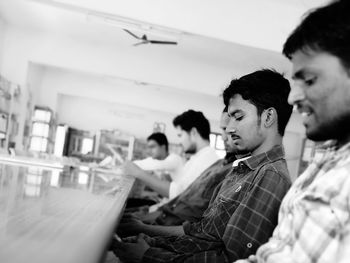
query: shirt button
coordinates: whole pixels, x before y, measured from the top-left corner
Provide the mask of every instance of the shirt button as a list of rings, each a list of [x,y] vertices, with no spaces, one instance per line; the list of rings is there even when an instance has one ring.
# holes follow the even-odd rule
[[[173,203],[172,208],[175,209],[177,205],[175,203],[174,205]]]
[[[247,243],[247,247],[250,248],[252,247],[252,243]]]

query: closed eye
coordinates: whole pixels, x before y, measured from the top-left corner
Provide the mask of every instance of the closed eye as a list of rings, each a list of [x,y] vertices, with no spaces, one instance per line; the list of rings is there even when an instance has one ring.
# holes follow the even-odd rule
[[[315,77],[312,78],[306,79],[305,78],[304,83],[308,86],[309,86],[313,85],[316,81],[317,78]]]
[[[235,120],[238,121],[242,120],[243,119],[243,115],[239,115],[241,116],[234,116]]]

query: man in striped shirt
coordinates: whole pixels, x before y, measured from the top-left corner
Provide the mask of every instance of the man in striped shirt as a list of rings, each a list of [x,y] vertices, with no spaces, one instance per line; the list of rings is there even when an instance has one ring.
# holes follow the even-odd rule
[[[286,263],[292,262],[301,263],[323,263],[334,262],[341,263],[350,262],[350,111],[350,1],[335,1],[329,5],[312,11],[293,32],[284,45],[283,53],[293,62],[293,77],[295,83],[289,96],[290,103],[294,105],[302,115],[307,137],[315,141],[332,140],[332,144],[327,141],[329,148],[322,158],[315,160],[295,182],[283,201],[279,214],[279,221],[271,239],[257,250],[257,254],[239,262]]]

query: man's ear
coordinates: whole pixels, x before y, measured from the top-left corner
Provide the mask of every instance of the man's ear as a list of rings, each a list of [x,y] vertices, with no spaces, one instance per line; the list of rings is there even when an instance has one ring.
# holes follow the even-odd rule
[[[272,126],[277,120],[277,113],[275,109],[273,108],[267,108],[263,113],[264,117],[263,115],[264,126],[267,128]]]
[[[196,128],[194,126],[192,129],[191,127],[190,134],[193,138],[194,137],[197,136],[198,132]]]

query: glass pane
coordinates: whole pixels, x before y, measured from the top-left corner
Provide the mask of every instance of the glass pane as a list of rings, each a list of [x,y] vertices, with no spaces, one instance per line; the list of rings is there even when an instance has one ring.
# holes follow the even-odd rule
[[[51,112],[49,111],[36,109],[34,113],[34,118],[35,120],[39,120],[47,122],[50,122],[51,118]]]
[[[78,178],[78,183],[84,185],[86,185],[88,182],[89,177],[88,174],[84,173],[79,173]]]
[[[210,146],[214,148],[215,148],[216,140],[216,134],[210,134]]]
[[[225,150],[225,148],[223,140],[221,135],[217,135],[216,145],[215,148],[221,150]]]
[[[63,154],[64,145],[66,138],[66,127],[61,125],[59,125],[56,130],[55,144],[54,149],[54,154],[57,156],[62,156]]]
[[[45,152],[47,148],[47,143],[48,143],[47,139],[39,137],[32,137],[31,140],[30,146],[30,150],[36,151]]]
[[[92,153],[93,147],[93,141],[94,143],[93,139],[89,138],[83,138],[82,143],[82,151],[81,149],[82,154]]]
[[[46,137],[50,136],[49,135],[49,125],[44,123],[42,123],[34,122],[32,128],[32,135]]]
[[[0,132],[6,133],[7,127],[7,118],[8,118],[7,114],[3,113],[0,113]]]

